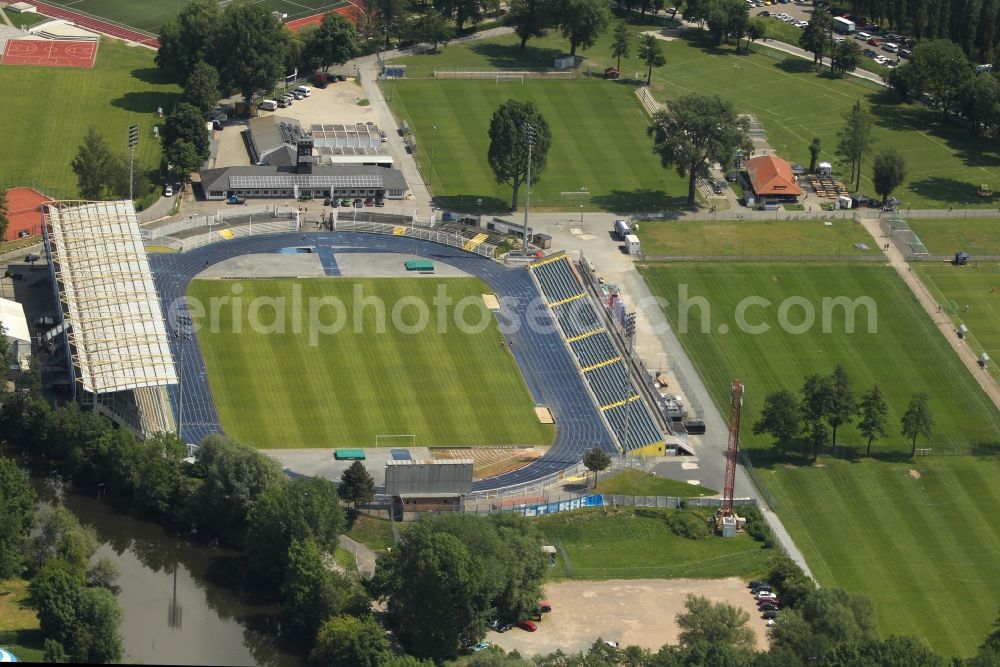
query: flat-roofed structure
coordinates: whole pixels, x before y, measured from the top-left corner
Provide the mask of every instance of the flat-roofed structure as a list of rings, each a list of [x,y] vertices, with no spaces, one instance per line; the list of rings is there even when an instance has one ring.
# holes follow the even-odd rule
[[[382,142],[381,133],[376,125],[364,123],[357,123],[353,124],[311,124],[310,131],[316,147],[320,148],[327,147],[359,147],[378,148]]]
[[[61,201],[49,203],[46,208],[45,245],[64,329],[68,360],[74,379],[74,392],[90,398],[94,406],[143,435],[172,428],[172,416],[164,389],[178,380],[163,312],[150,270],[133,204],[129,201],[92,202]]]

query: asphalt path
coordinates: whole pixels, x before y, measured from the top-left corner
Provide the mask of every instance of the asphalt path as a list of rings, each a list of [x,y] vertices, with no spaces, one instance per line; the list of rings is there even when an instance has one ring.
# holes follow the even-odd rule
[[[489,259],[457,249],[418,239],[345,232],[308,232],[260,235],[221,242],[182,253],[150,255],[150,262],[171,335],[174,357],[179,361],[181,384],[170,389],[172,403],[186,442],[197,443],[210,434],[223,432],[211,394],[197,337],[183,319],[185,310],[178,307],[190,281],[210,265],[248,253],[277,253],[284,247],[306,244],[332,250],[335,254],[385,252],[411,254],[452,265],[485,281],[501,300],[502,308],[496,313],[502,325],[527,322],[529,316],[542,322],[543,326],[510,326],[504,335],[535,402],[549,408],[556,422],[556,438],[546,454],[534,463],[517,471],[474,482],[474,490],[487,490],[531,482],[576,465],[586,451],[596,446],[614,455],[618,451],[547,308],[539,307],[540,297],[526,267],[508,268]]]

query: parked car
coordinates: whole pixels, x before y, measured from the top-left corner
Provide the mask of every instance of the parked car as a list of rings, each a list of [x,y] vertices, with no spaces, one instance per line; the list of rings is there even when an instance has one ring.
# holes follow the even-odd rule
[[[323,205],[326,206],[330,206],[331,204],[331,199],[328,197],[324,199],[324,201]]]
[[[751,580],[748,585],[749,589],[759,588],[763,586],[771,586],[767,581],[759,580]]]
[[[172,197],[174,194],[174,190],[172,185],[171,184],[167,184],[164,189],[164,196],[167,197]]]
[[[280,108],[286,108],[289,106],[289,102],[283,98],[277,100],[277,106]]]
[[[517,627],[523,630],[530,632],[534,632],[537,630],[537,626],[535,622],[531,620],[521,620],[517,625]]]
[[[317,81],[314,81],[313,84],[316,88],[323,89],[325,89],[328,85],[326,80],[321,80]]]
[[[772,599],[777,597],[773,592],[769,591],[760,591],[754,595],[758,600],[767,599]]]
[[[348,198],[343,198],[339,204],[343,207],[347,207],[351,206],[351,200]]]
[[[471,647],[470,650],[473,652],[477,652],[488,649],[492,646],[492,642],[488,641],[483,641]]]
[[[383,207],[385,206],[385,202],[383,198],[381,197],[376,197],[375,200],[375,206],[378,207]]]
[[[863,55],[867,57],[874,58],[877,54],[876,52],[871,49],[864,49],[863,51]]]
[[[767,610],[762,613],[762,618],[769,620],[777,619],[778,614],[778,610]]]
[[[552,607],[551,603],[547,600],[541,600],[538,605],[541,612],[547,613],[552,611]]]
[[[712,186],[714,194],[722,194],[724,184],[719,181],[715,181]]]
[[[370,207],[374,206],[374,198],[370,197],[364,199],[364,206],[366,207]]]
[[[363,205],[363,200],[360,198],[355,198],[353,201],[353,206],[356,208],[362,208],[364,204]]]

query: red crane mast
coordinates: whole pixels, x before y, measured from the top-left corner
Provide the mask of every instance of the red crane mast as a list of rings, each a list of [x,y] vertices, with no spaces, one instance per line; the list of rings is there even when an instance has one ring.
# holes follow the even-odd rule
[[[732,383],[731,405],[729,423],[729,433],[728,446],[726,454],[726,472],[723,496],[723,504],[719,516],[724,517],[734,516],[733,507],[733,502],[738,444],[738,439],[740,424],[744,387],[738,378]]]

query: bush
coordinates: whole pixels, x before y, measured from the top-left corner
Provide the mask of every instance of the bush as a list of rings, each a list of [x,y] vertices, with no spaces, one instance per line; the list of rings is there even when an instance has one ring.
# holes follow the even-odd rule
[[[811,593],[816,590],[815,582],[805,574],[803,570],[791,559],[786,556],[777,556],[772,562],[772,566],[768,579],[778,592],[782,599],[784,605],[793,608],[799,607]]]
[[[676,535],[690,539],[702,539],[712,535],[713,531],[708,519],[700,513],[686,510],[679,510],[668,515],[666,522],[669,529]]]
[[[737,508],[738,514],[746,519],[745,530],[755,541],[763,542],[766,548],[770,548],[774,546],[774,541],[773,536],[769,527],[764,520],[762,515],[758,507],[751,505],[748,505]]]

